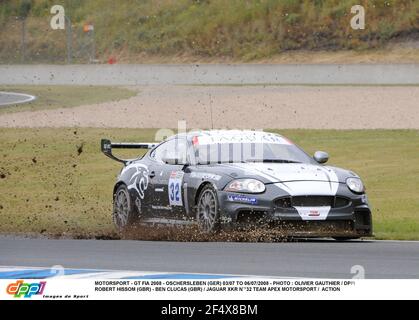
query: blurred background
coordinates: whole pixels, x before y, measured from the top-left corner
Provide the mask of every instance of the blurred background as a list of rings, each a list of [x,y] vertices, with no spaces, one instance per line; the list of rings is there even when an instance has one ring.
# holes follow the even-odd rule
[[[52,0],[0,0],[0,63],[94,63],[191,62],[336,62],[414,62],[419,60],[419,1],[415,0],[247,0],[126,0],[122,1],[104,0],[63,0],[58,3]],[[65,30],[54,30],[50,27],[51,7],[56,4],[64,5],[67,24]],[[361,5],[365,7],[367,27],[363,30],[353,30],[349,22],[353,16],[349,9],[354,5]]]

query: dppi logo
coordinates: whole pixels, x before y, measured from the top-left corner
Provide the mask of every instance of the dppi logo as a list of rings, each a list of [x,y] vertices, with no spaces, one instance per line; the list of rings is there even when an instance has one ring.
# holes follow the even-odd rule
[[[16,282],[9,284],[6,290],[8,294],[13,295],[14,295],[15,298],[19,298],[23,296],[25,298],[30,298],[34,295],[42,295],[44,291],[46,284],[46,282],[33,283],[29,284],[30,283],[24,283],[22,279]]]

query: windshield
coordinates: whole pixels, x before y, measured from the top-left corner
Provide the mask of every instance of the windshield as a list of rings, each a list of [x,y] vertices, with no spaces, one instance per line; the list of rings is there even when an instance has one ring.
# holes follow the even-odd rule
[[[307,154],[295,145],[291,144],[265,143],[226,143],[222,144],[207,144],[195,146],[195,155],[198,164],[229,163],[262,162],[293,163],[314,163],[314,160]]]

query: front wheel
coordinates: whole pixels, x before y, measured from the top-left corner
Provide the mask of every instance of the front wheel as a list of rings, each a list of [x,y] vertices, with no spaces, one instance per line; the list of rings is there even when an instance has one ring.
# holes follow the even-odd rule
[[[220,226],[220,216],[218,199],[216,190],[210,185],[206,185],[202,190],[200,194],[198,199],[197,212],[197,222],[200,230],[205,233],[209,233],[218,231]]]
[[[125,185],[120,185],[117,190],[114,196],[113,213],[113,219],[114,223],[119,230],[122,230],[132,224],[135,220],[135,210],[133,204],[129,195],[129,191]]]

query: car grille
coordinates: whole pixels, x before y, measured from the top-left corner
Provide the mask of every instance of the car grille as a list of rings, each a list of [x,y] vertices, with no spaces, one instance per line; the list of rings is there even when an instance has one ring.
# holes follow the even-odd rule
[[[296,196],[292,197],[285,197],[279,198],[274,201],[275,207],[280,208],[303,207],[316,207],[329,206],[333,208],[339,208],[348,206],[350,204],[350,200],[346,198],[337,196]]]

